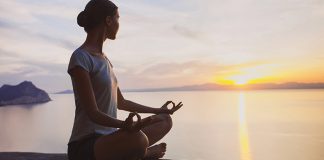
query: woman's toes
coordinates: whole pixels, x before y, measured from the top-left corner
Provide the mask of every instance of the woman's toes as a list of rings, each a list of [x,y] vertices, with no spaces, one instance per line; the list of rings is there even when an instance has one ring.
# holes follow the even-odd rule
[[[158,158],[162,158],[165,154],[165,152],[162,152],[161,156]]]
[[[166,148],[167,144],[163,142],[164,143],[160,143],[161,148],[162,146],[162,151],[165,152],[166,152]]]
[[[166,149],[166,143],[161,143],[156,145],[155,145],[148,148],[147,155],[146,153],[145,159],[149,159],[154,158],[152,159],[161,158],[165,155]]]

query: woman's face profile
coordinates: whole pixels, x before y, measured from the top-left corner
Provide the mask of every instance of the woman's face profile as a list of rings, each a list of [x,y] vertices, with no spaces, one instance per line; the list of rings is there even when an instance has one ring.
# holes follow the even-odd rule
[[[113,40],[116,38],[116,35],[118,31],[119,27],[119,14],[118,10],[116,10],[116,14],[115,15],[111,17],[112,16],[107,16],[106,22],[107,24],[107,38]]]

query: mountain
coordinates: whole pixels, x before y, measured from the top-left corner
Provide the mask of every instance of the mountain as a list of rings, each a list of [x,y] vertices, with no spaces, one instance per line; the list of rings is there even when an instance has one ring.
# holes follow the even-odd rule
[[[49,96],[45,91],[38,88],[31,82],[29,81],[24,81],[17,85],[10,85],[4,84],[0,89],[0,106],[9,105],[23,104],[38,103],[47,102],[51,100]]]
[[[122,91],[131,92],[148,92],[169,91],[191,91],[212,90],[253,90],[274,89],[324,89],[324,83],[303,83],[293,82],[289,82],[287,83],[283,83],[279,84],[273,83],[251,84],[236,86],[238,85],[223,85],[212,83],[208,83],[197,85],[190,85],[175,87],[161,88],[131,89],[126,89]]]
[[[282,83],[278,84],[274,83],[249,84],[243,85],[223,85],[212,83],[208,83],[196,85],[189,85],[172,87],[158,88],[149,88],[129,89],[122,89],[123,92],[151,92],[172,91],[202,91],[207,90],[205,91],[212,90],[254,90],[275,89],[324,89],[324,83],[303,83],[293,82],[289,82],[287,83]],[[55,94],[73,94],[73,90],[63,90],[65,91],[56,92]]]
[[[74,91],[69,89],[67,90],[56,92],[53,94],[70,94],[74,93]]]
[[[209,83],[205,83],[207,84],[195,85],[190,85],[174,87],[160,88],[153,88],[135,89],[126,89],[122,91],[129,92],[150,92],[167,91],[190,91],[207,90],[223,90],[228,89],[228,86],[224,85],[215,84]]]
[[[249,89],[324,89],[324,83],[303,83],[293,82],[290,82],[286,83],[277,84],[273,83],[259,84],[255,84],[247,85],[248,90]]]

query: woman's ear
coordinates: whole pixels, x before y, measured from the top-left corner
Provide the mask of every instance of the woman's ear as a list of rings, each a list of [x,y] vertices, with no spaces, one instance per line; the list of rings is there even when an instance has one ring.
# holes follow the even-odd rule
[[[108,16],[106,16],[105,22],[109,27],[111,25],[112,21],[112,17]]]

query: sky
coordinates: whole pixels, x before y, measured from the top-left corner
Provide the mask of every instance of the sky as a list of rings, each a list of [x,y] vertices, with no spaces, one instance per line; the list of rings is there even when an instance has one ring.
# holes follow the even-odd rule
[[[112,1],[119,7],[120,25],[116,40],[109,40],[105,41],[103,50],[114,66],[114,71],[121,89],[156,88],[210,83],[227,84],[304,82],[307,83],[324,82],[324,0],[242,0],[238,1],[230,0],[154,0],[124,0],[122,1]],[[11,0],[0,2],[0,85],[5,84],[15,85],[25,80],[31,81],[38,87],[50,92],[56,92],[72,88],[72,82],[67,72],[67,68],[72,52],[84,42],[86,35],[83,29],[77,25],[76,20],[78,13],[82,11],[88,1],[82,0]]]

